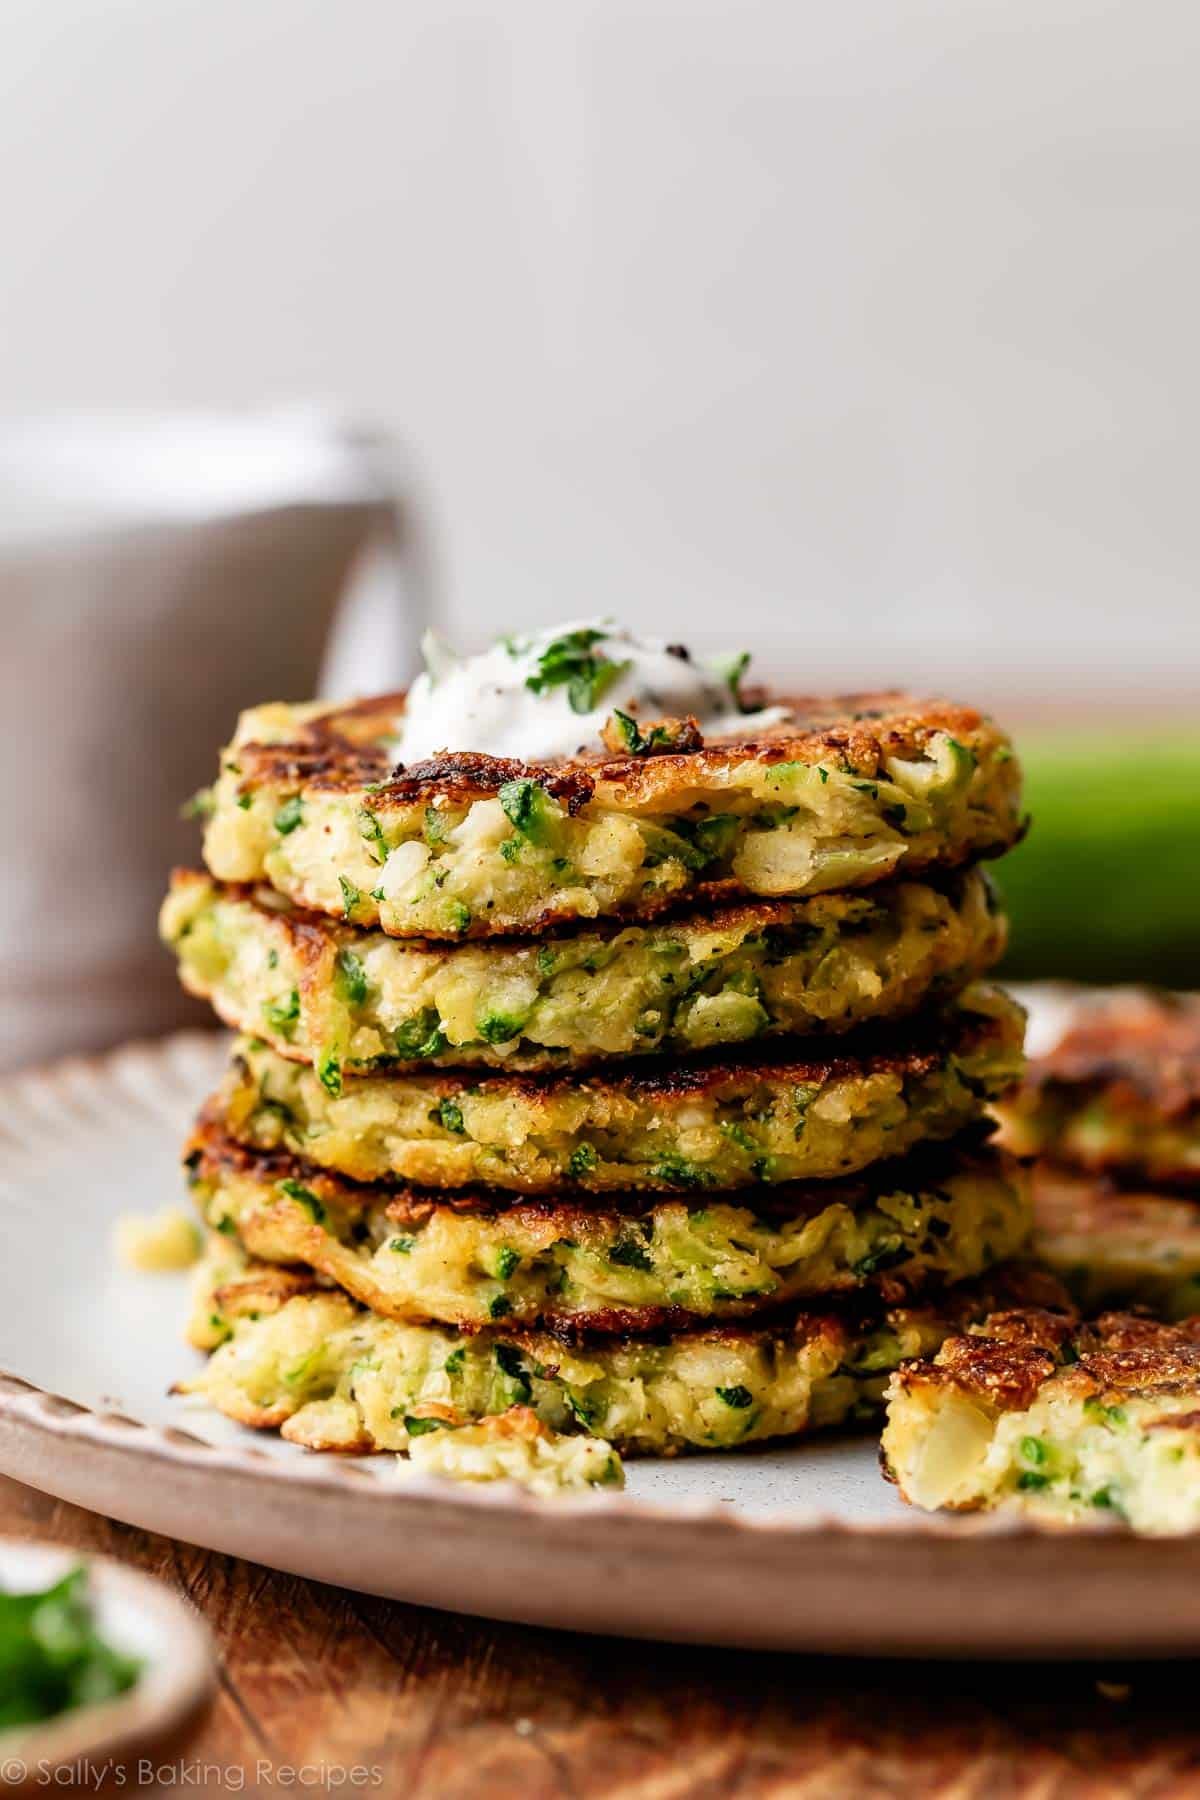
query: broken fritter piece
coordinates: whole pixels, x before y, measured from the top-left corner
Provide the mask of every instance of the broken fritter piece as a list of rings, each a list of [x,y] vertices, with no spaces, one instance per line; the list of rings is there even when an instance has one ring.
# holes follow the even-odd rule
[[[530,1406],[518,1405],[472,1423],[444,1421],[431,1417],[409,1420],[408,1464],[414,1471],[472,1483],[512,1480],[542,1498],[600,1487],[623,1488],[625,1471],[618,1453],[604,1440],[578,1432],[562,1433],[547,1426]],[[427,1422],[427,1431],[415,1429]]]
[[[1200,1529],[1200,1316],[1166,1325],[1134,1312],[1109,1312],[1083,1324],[1071,1309],[1042,1308],[1000,1312],[948,1340],[929,1359],[904,1364],[891,1379],[882,1449],[884,1469],[910,1503],[928,1509],[974,1510],[1003,1508],[1050,1524],[1124,1520],[1139,1533],[1168,1535]]]

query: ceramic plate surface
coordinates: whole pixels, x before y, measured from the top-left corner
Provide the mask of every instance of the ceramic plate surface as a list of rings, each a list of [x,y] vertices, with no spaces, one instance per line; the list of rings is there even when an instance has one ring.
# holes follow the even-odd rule
[[[790,1448],[629,1464],[627,1492],[543,1502],[505,1486],[467,1486],[401,1474],[395,1458],[325,1458],[238,1426],[166,1389],[199,1360],[181,1340],[188,1276],[134,1274],[117,1264],[111,1249],[112,1222],[121,1211],[152,1213],[182,1197],[178,1147],[199,1101],[216,1082],[227,1045],[218,1035],[189,1034],[11,1078],[0,1089],[0,1469],[56,1495],[148,1529],[340,1585],[448,1609],[575,1629],[739,1645],[885,1654],[1124,1655],[1193,1651],[1200,1647],[1200,1539],[1140,1541],[1109,1525],[1066,1534],[913,1513],[879,1477],[873,1438],[816,1439]]]

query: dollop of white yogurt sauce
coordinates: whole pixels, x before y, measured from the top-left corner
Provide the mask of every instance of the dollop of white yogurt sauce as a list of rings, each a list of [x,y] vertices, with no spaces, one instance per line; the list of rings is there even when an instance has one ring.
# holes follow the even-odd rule
[[[566,758],[602,747],[602,728],[616,709],[641,722],[695,716],[706,739],[751,732],[781,723],[790,716],[786,706],[745,713],[738,703],[738,688],[747,657],[729,657],[723,665],[703,666],[678,647],[636,634],[602,618],[565,624],[538,633],[501,640],[479,655],[460,658],[428,633],[423,645],[427,668],[412,684],[394,750],[397,760],[410,765],[442,751],[472,752],[533,762]]]

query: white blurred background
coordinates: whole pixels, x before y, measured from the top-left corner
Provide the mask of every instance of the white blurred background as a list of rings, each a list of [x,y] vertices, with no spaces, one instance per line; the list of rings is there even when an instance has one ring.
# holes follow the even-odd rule
[[[460,638],[606,609],[701,644],[746,643],[819,685],[889,677],[1042,704],[1091,692],[1194,703],[1200,654],[1196,319],[1200,314],[1200,9],[1184,0],[852,0],[491,0],[4,0],[0,111],[4,408],[249,408],[309,399],[397,437],[432,558],[435,606],[449,635]]]

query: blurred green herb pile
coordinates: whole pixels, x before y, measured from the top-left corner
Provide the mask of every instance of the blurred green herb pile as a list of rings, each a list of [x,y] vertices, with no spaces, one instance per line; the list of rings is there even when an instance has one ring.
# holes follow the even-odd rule
[[[1180,988],[1200,985],[1200,732],[1115,727],[1108,733],[1017,734],[1017,747],[1026,773],[1025,794],[1032,821],[1029,837],[1004,863],[997,876],[1011,919],[1011,948],[1001,972],[1015,979],[1057,978],[1099,983],[1142,981]]]
[[[140,1671],[139,1661],[116,1651],[97,1634],[85,1569],[77,1568],[46,1590],[32,1593],[0,1593],[0,1730],[37,1722],[83,1705],[110,1699],[132,1688]]]

